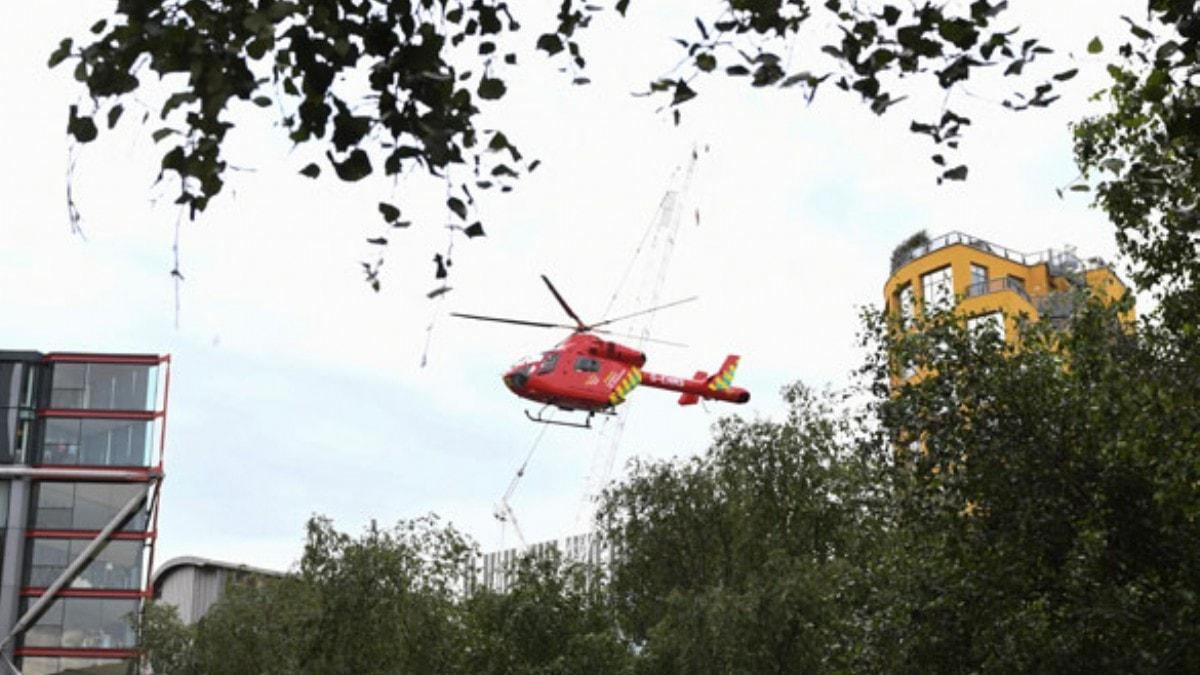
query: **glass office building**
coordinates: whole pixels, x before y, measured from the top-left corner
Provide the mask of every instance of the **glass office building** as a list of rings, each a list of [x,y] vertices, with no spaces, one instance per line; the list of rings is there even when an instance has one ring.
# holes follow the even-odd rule
[[[0,351],[0,525],[4,528],[0,543],[0,651],[7,662],[0,662],[0,673],[12,662],[23,674],[84,673],[137,673],[137,617],[147,593],[153,551],[165,429],[169,357],[153,355],[77,354]]]

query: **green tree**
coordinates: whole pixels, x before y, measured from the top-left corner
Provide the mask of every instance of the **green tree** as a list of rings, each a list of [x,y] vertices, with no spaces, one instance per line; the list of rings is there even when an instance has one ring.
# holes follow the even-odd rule
[[[71,64],[91,103],[69,107],[68,132],[75,141],[88,144],[99,136],[98,118],[110,129],[124,119],[125,108],[135,94],[163,92],[151,137],[164,146],[159,177],[178,187],[177,203],[194,219],[223,190],[228,164],[221,152],[236,109],[259,109],[289,141],[325,156],[329,164],[310,163],[296,170],[313,180],[332,169],[338,180],[357,181],[379,171],[393,177],[418,168],[446,178],[454,186],[446,205],[460,220],[459,233],[472,238],[485,233],[475,208],[474,190],[510,190],[518,176],[535,168],[503,131],[482,124],[489,106],[504,95],[524,43],[560,63],[574,84],[587,84],[581,34],[598,16],[636,11],[627,0],[599,3],[563,0],[556,13],[526,9],[532,20],[553,18],[553,30],[525,39],[514,7],[502,0],[122,0],[94,24],[86,39],[65,38],[49,58],[50,65]],[[650,92],[662,96],[679,121],[680,106],[696,97],[704,77],[719,75],[743,79],[752,87],[798,87],[809,100],[826,81],[862,100],[881,115],[908,96],[952,89],[981,67],[998,67],[1017,79],[1032,77],[1025,67],[1050,50],[1034,38],[1019,40],[1016,28],[1001,24],[1008,3],[977,0],[968,6],[929,3],[907,6],[884,3],[723,0],[708,14],[696,18],[696,35],[677,39],[685,55],[678,69],[650,82]],[[966,179],[967,167],[946,162],[970,120],[948,108],[936,119],[912,122],[911,129],[938,144],[938,181]],[[816,15],[838,27],[830,42],[793,70],[785,69],[799,33]],[[1055,83],[1075,75],[1072,69],[1042,78],[1032,94],[1011,96],[1009,107],[1022,109],[1050,104]],[[378,207],[386,227],[408,227],[399,205],[381,201]],[[378,288],[378,265],[367,265],[368,280]],[[435,274],[444,278],[448,266],[439,260]],[[369,240],[386,246],[386,236]],[[151,88],[150,72],[160,79]]]
[[[863,600],[853,570],[865,560],[883,526],[871,504],[879,497],[878,467],[847,444],[855,422],[834,414],[830,402],[797,385],[785,391],[790,409],[786,422],[724,420],[718,429],[713,446],[702,458],[633,465],[630,475],[605,495],[599,518],[618,555],[609,588],[624,634],[642,649],[638,672],[667,673],[767,672],[804,673],[843,669],[854,661],[853,607]]]
[[[1085,305],[1065,330],[1043,323],[1025,322],[1018,347],[1006,347],[996,335],[975,336],[958,317],[945,313],[923,321],[916,332],[900,335],[877,322],[875,358],[870,365],[879,392],[888,391],[893,364],[909,359],[932,375],[875,400],[876,415],[892,440],[878,451],[898,448],[891,501],[897,528],[884,568],[897,585],[879,597],[877,625],[886,628],[878,658],[892,672],[1185,672],[1200,667],[1194,598],[1200,587],[1195,479],[1200,469],[1200,412],[1195,361],[1174,356],[1173,335],[1147,322],[1137,331],[1119,321],[1120,306],[1106,307],[1094,302]]]
[[[1193,350],[1200,344],[1200,334],[1195,317],[1200,314],[1200,154],[1200,99],[1195,82],[1200,72],[1200,12],[1195,3],[1169,0],[1148,1],[1148,25],[1142,26],[1127,18],[1132,38],[1116,50],[1120,58],[1107,67],[1113,83],[1096,96],[1112,104],[1110,111],[1081,121],[1074,129],[1076,158],[1086,180],[1080,187],[1095,187],[1095,203],[1112,221],[1121,250],[1134,261],[1133,278],[1142,289],[1155,291],[1164,308],[1163,317],[1168,325],[1194,336],[1189,344]],[[1105,48],[1097,38],[1088,49],[1098,54]]]
[[[154,672],[164,675],[260,675],[353,673],[540,674],[621,673],[633,657],[618,636],[604,597],[581,569],[552,558],[522,561],[506,594],[470,588],[471,568],[477,549],[460,533],[430,516],[402,522],[388,531],[373,526],[357,538],[336,530],[328,520],[316,517],[309,522],[305,550],[297,571],[284,577],[232,584],[223,596],[195,626],[183,626],[174,609],[160,604],[149,604],[142,618],[142,643]]]
[[[511,572],[515,577],[507,590],[501,594],[483,587],[465,598],[462,608],[467,635],[462,672],[480,675],[617,675],[630,671],[634,657],[615,630],[614,617],[596,571],[566,563],[554,554],[539,559],[523,558]]]

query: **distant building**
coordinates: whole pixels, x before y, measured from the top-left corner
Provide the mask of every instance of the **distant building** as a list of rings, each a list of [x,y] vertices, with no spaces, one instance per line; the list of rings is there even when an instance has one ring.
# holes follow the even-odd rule
[[[154,599],[175,606],[185,624],[195,624],[220,599],[231,584],[254,584],[266,579],[284,577],[284,572],[190,556],[174,558],[164,563],[154,574],[151,585]]]
[[[506,592],[515,579],[516,564],[524,557],[530,556],[537,560],[556,555],[564,562],[578,563],[586,566],[591,571],[610,569],[613,557],[612,548],[596,533],[588,533],[482,554],[474,565],[473,575],[468,584],[468,590],[482,588],[501,593]]]
[[[936,308],[952,308],[974,326],[991,324],[1010,342],[1015,341],[1018,316],[1061,322],[1069,319],[1084,298],[1095,295],[1112,303],[1124,296],[1127,287],[1104,261],[1094,257],[1085,261],[1076,255],[1073,248],[1024,253],[959,232],[953,232],[930,240],[919,235],[901,245],[893,255],[891,272],[883,290],[889,312],[906,322],[918,312]],[[1132,321],[1131,311],[1123,319]]]
[[[4,639],[0,672],[15,664],[26,675],[136,672],[138,652],[136,623],[146,592],[155,541],[165,428],[169,357],[154,355],[55,353],[0,351],[0,523],[4,526],[0,587],[0,639]]]

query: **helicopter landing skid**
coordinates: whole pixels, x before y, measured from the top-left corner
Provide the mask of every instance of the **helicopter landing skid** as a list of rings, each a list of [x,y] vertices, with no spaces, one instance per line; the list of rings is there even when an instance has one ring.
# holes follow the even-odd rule
[[[546,409],[550,407],[550,403],[540,409],[536,415],[530,414],[528,410],[524,411],[527,418],[534,422],[544,424],[586,429],[591,429],[591,420],[596,414],[615,415],[615,411],[599,410],[601,411],[589,411],[583,423],[571,421],[564,421],[552,419],[542,416]]]

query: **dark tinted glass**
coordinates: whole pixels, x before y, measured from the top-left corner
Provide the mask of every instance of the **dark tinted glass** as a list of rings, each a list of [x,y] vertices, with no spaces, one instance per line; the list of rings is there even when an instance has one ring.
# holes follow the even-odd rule
[[[50,404],[52,408],[119,410],[152,410],[155,406],[157,367],[144,365],[58,363],[53,368],[51,399]]]
[[[140,601],[134,599],[84,598],[71,597],[54,600],[36,623],[25,632],[24,645],[30,647],[58,647],[99,649],[130,648],[136,646],[136,637],[133,625]],[[28,598],[23,602],[22,613],[26,610],[34,599]]]
[[[537,374],[547,374],[553,371],[560,357],[560,352],[549,352],[545,354],[543,359],[537,370]]]
[[[147,466],[150,460],[153,436],[153,422],[149,421],[49,418],[46,422],[40,462],[44,464],[59,465],[130,466]]]
[[[120,540],[110,542],[101,548],[71,583],[70,588],[122,589],[141,589],[142,562],[145,545],[143,541]],[[26,586],[45,587],[53,583],[65,568],[80,555],[90,542],[89,540],[43,539],[33,539],[27,548],[27,577],[24,582]]]
[[[33,523],[35,529],[99,530],[104,528],[108,523],[134,495],[145,490],[142,484],[72,483],[42,482],[35,485],[35,509]],[[147,517],[146,508],[144,504],[121,529],[141,531],[146,529]]]

